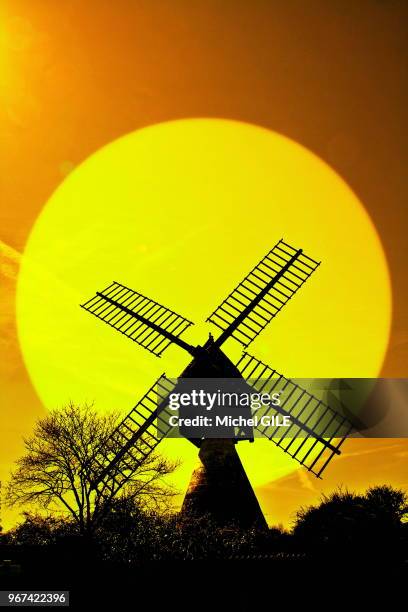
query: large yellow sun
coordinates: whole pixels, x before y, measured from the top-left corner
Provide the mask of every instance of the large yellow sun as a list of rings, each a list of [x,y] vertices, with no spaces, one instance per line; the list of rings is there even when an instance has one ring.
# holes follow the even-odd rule
[[[172,121],[138,130],[100,149],[71,173],[48,201],[34,226],[26,247],[18,285],[17,309],[19,336],[27,368],[40,398],[49,409],[73,401],[80,403],[93,401],[99,410],[113,409],[126,413],[161,373],[176,377],[190,357],[174,346],[159,360],[79,308],[79,303],[116,279],[197,322],[186,334],[187,341],[204,343],[210,327],[203,321],[239,281],[281,237],[323,263],[320,268],[250,348],[251,352],[289,377],[370,377],[378,374],[388,342],[391,306],[390,285],[384,254],[374,226],[354,193],[330,167],[299,144],[268,130],[236,121],[205,119]],[[239,444],[239,451],[253,484],[260,485],[297,468],[294,462],[268,441]],[[196,459],[196,449],[185,440],[169,440],[161,443],[162,452],[184,460],[173,481],[184,490]],[[239,346],[224,346],[231,356],[239,356]]]

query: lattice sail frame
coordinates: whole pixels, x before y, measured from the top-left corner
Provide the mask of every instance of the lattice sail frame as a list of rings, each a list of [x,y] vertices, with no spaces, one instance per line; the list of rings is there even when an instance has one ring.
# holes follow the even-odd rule
[[[291,416],[291,424],[289,428],[277,427],[273,428],[258,426],[256,429],[311,472],[319,478],[333,457],[340,454],[340,447],[353,429],[353,425],[344,416],[339,414],[323,402],[301,387],[252,355],[244,352],[236,365],[243,377],[256,391],[270,394],[284,390],[288,391],[283,402],[280,406],[272,406],[262,414],[279,414]]]
[[[221,329],[221,335],[216,341],[219,346],[231,335],[246,348],[289,301],[320,264],[281,239],[207,319]],[[168,407],[166,399],[174,387],[172,382],[163,375],[152,386],[126,417],[121,422],[97,457],[96,462],[100,469],[94,473],[94,486],[102,484],[110,495],[114,495],[131,477],[135,470],[155,449],[161,439],[167,435],[166,428],[168,421],[160,418],[160,413]],[[153,300],[115,281],[82,305],[84,309],[159,357],[173,341],[191,352],[191,347],[178,337],[193,323]],[[326,439],[324,435],[325,429],[314,420],[315,431],[308,425],[312,400],[319,401],[297,385],[254,357],[244,353],[238,365],[243,377],[256,387],[256,381],[267,378],[274,386],[277,380],[286,385],[292,385],[308,403],[302,406],[301,397],[290,406],[282,407],[282,413],[291,415],[293,424],[304,436],[278,436],[276,432],[260,431],[315,475],[319,477],[333,456],[340,453],[339,449],[353,426],[343,419],[340,441],[333,443],[336,434]],[[340,417],[320,401],[321,424],[329,414],[332,419]],[[158,427],[160,432],[160,438],[156,437]],[[249,362],[252,370],[248,377]],[[133,461],[130,467],[129,458]]]
[[[220,344],[231,335],[246,348],[282,309],[317,268],[321,264],[305,255],[302,250],[297,250],[281,239],[213,312],[207,319],[221,330],[222,334],[217,342]]]
[[[156,448],[160,442],[168,433],[171,428],[168,423],[169,419],[162,418],[168,406],[168,397],[175,387],[175,383],[162,374],[116,428],[100,450],[94,461],[95,465],[93,481],[93,487],[99,487],[110,496],[115,495],[130,479],[145,460]]]
[[[193,323],[172,310],[145,296],[115,281],[82,305],[81,307],[146,349],[159,357],[174,340],[170,337],[178,338]]]

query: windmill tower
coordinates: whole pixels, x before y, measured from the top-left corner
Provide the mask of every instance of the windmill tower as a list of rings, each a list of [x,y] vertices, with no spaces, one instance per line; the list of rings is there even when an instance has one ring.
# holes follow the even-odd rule
[[[80,306],[159,358],[172,342],[191,355],[191,361],[175,382],[163,373],[112,433],[112,444],[101,448],[97,461],[100,469],[94,476],[94,484],[108,487],[110,496],[117,494],[132,475],[127,459],[132,456],[132,466],[143,461],[169,432],[169,395],[177,390],[177,384],[187,378],[201,379],[210,378],[237,379],[237,384],[266,393],[285,390],[285,398],[283,404],[269,408],[274,413],[290,417],[290,428],[283,432],[276,428],[257,426],[258,432],[266,437],[319,478],[333,457],[340,454],[340,447],[352,428],[351,423],[309,392],[245,351],[235,365],[221,349],[225,341],[232,337],[246,349],[249,345],[292,298],[318,267],[319,263],[281,239],[223,301],[207,320],[216,326],[220,334],[215,338],[211,335],[203,345],[193,346],[180,337],[192,323],[185,318],[145,296],[117,282],[113,283]],[[188,438],[199,449],[200,467],[193,474],[182,508],[184,514],[200,515],[210,513],[219,524],[237,523],[243,526],[266,525],[258,502],[236,451],[236,443],[244,439],[253,441],[253,432],[238,432],[227,439]]]

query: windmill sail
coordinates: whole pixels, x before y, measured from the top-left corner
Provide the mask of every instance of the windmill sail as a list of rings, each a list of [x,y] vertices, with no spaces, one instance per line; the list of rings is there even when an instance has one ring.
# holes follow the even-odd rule
[[[288,428],[280,427],[266,427],[258,426],[257,430],[277,445],[316,476],[320,477],[325,468],[333,457],[340,454],[340,448],[344,441],[352,430],[353,426],[347,419],[319,400],[310,393],[245,351],[237,364],[240,373],[256,391],[271,394],[284,391],[282,403],[278,406],[270,406],[265,414],[282,414],[290,417],[292,423]]]
[[[151,387],[125,418],[120,423],[106,442],[95,459],[97,467],[94,471],[93,482],[93,488],[100,487],[110,496],[115,495],[132,476],[136,470],[156,448],[162,438],[166,436],[170,429],[169,420],[163,415],[168,406],[168,397],[176,385],[163,374]]]
[[[194,349],[179,337],[193,323],[180,315],[139,293],[117,282],[114,282],[82,305],[81,307],[157,356],[160,356],[171,343],[175,343],[191,353]]]
[[[305,255],[301,249],[297,250],[282,240],[280,240],[229,295],[207,319],[218,327],[222,332],[216,342],[219,347],[231,335],[246,348],[288,302],[316,269],[320,263]]]

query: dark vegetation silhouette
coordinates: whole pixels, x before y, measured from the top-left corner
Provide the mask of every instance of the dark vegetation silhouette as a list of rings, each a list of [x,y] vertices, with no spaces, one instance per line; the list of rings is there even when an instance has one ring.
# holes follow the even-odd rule
[[[408,498],[405,492],[385,485],[370,488],[362,495],[339,489],[328,496],[323,496],[318,506],[303,508],[298,511],[293,533],[303,550],[321,554],[335,552],[336,555],[349,555],[351,550],[357,556],[392,556],[402,560],[407,557],[407,536]]]
[[[294,558],[343,556],[382,557],[385,553],[389,559],[404,561],[407,557],[408,524],[406,518],[408,513],[407,496],[403,491],[384,485],[368,489],[363,495],[339,489],[327,496],[323,496],[318,505],[300,509],[297,513],[292,530],[288,531],[280,527],[273,527],[266,530],[255,529],[242,529],[235,525],[220,527],[209,516],[184,518],[175,513],[163,512],[139,506],[137,498],[124,496],[112,502],[110,509],[92,533],[94,552],[100,559],[114,564],[137,565],[147,561],[224,559],[245,558]],[[73,540],[78,547],[80,532],[77,521],[70,518],[59,518],[24,512],[22,521],[14,528],[0,536],[0,542],[16,545],[53,546]]]
[[[17,462],[17,468],[12,474],[7,488],[6,501],[9,506],[32,506],[47,512],[50,517],[71,520],[79,534],[91,536],[110,511],[114,500],[113,487],[119,468],[110,471],[107,486],[101,483],[93,487],[93,475],[100,472],[101,452],[101,448],[110,453],[117,453],[121,446],[111,435],[118,423],[118,416],[114,414],[99,415],[91,406],[78,407],[71,403],[61,410],[56,410],[37,422],[32,436],[24,440],[26,453]],[[152,507],[163,508],[175,492],[163,483],[163,479],[178,466],[155,453],[150,453],[139,465],[136,455],[130,454],[127,460],[130,476],[120,495],[137,502],[137,508]]]

